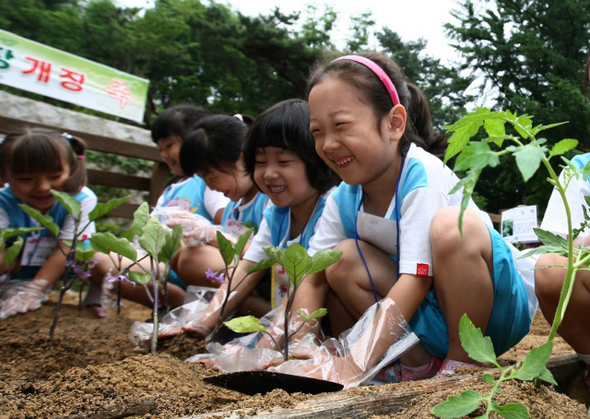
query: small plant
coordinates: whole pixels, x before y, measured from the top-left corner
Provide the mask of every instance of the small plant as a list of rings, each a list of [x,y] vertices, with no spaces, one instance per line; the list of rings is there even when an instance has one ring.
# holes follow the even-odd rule
[[[156,216],[149,216],[149,206],[144,202],[134,214],[134,221],[130,230],[124,233],[122,238],[118,238],[111,233],[95,233],[90,240],[95,249],[108,255],[112,252],[117,254],[117,260],[113,261],[120,271],[123,257],[133,261],[115,277],[117,281],[129,280],[136,284],[144,286],[153,304],[152,318],[154,326],[152,334],[151,347],[151,352],[155,353],[157,349],[157,343],[159,323],[159,309],[160,305],[159,296],[161,286],[165,291],[168,278],[168,272],[160,272],[160,263],[167,264],[179,249],[182,235],[182,229],[180,225],[176,226],[171,230],[164,228]],[[130,242],[135,236],[139,236],[139,243],[142,249],[146,252],[145,256],[138,258],[137,251]],[[149,270],[144,268],[139,262],[147,258],[150,263]],[[138,267],[141,271],[130,271],[133,266]],[[146,286],[149,284],[153,285],[151,290]],[[120,290],[118,294],[120,299]]]
[[[105,203],[98,203],[88,216],[88,223],[80,229],[81,217],[81,204],[67,193],[54,190],[50,192],[55,198],[67,211],[72,217],[74,221],[74,228],[75,234],[72,241],[65,243],[69,248],[66,252],[58,238],[60,229],[51,216],[44,215],[40,211],[25,204],[18,204],[23,210],[23,211],[36,220],[52,234],[57,242],[58,248],[66,257],[65,269],[62,278],[62,283],[53,321],[50,328],[50,339],[53,339],[54,334],[58,321],[64,295],[72,286],[78,276],[75,271],[81,261],[83,263],[91,259],[94,253],[93,249],[80,243],[79,236],[88,226],[92,222],[98,218],[106,214],[126,201],[129,197],[114,199]]]
[[[0,252],[5,252],[4,257],[4,263],[9,267],[8,271],[8,275],[10,275],[10,269],[20,252],[24,244],[24,241],[21,235],[41,230],[41,227],[25,227],[21,228],[10,228],[0,229]],[[6,240],[16,236],[18,237],[7,248],[6,244]]]
[[[489,374],[484,375],[484,381],[495,385],[489,396],[484,398],[471,389],[460,396],[451,396],[448,401],[436,406],[432,412],[437,416],[447,418],[461,417],[475,410],[480,401],[486,401],[488,405],[484,419],[493,411],[506,418],[529,418],[528,408],[520,404],[500,406],[492,399],[496,394],[501,393],[500,384],[509,379],[534,380],[537,386],[541,380],[556,384],[551,372],[546,368],[553,346],[553,339],[562,320],[573,288],[576,272],[588,264],[590,257],[590,248],[573,249],[573,242],[583,229],[573,231],[571,215],[565,192],[572,178],[590,174],[590,167],[578,172],[571,162],[561,155],[577,147],[578,141],[573,139],[562,139],[549,150],[545,139],[536,137],[539,133],[563,123],[533,126],[532,116],[515,114],[509,111],[501,112],[492,112],[482,107],[447,128],[452,133],[444,162],[457,155],[454,171],[467,171],[467,175],[454,187],[451,193],[458,191],[462,188],[464,193],[459,220],[459,227],[462,233],[462,217],[483,168],[497,166],[501,155],[512,154],[515,158],[517,167],[525,181],[531,178],[542,164],[549,173],[548,181],[558,190],[564,202],[567,214],[568,240],[541,229],[534,230],[544,245],[527,253],[524,257],[545,253],[560,253],[568,256],[567,271],[554,321],[546,344],[532,350],[521,364],[503,370],[498,364],[489,338],[483,336],[464,315],[460,325],[460,337],[462,345],[471,358],[480,362],[491,362],[500,369],[500,377],[497,381]],[[550,164],[550,159],[560,155],[564,164],[564,179],[562,183]],[[483,126],[488,137],[480,141],[472,141]],[[506,125],[512,126],[518,135],[506,133]],[[492,150],[489,144],[494,144],[498,151]],[[504,147],[506,141],[509,145]]]
[[[287,292],[284,316],[284,344],[283,359],[287,362],[289,355],[289,339],[294,335],[310,320],[327,315],[327,310],[323,308],[319,309],[308,315],[301,310],[296,313],[304,320],[295,331],[289,333],[289,319],[291,310],[296,292],[306,275],[322,271],[339,260],[343,252],[330,250],[317,252],[313,257],[309,256],[306,249],[299,244],[295,243],[283,250],[273,246],[267,246],[263,248],[270,258],[261,261],[248,269],[248,274],[259,270],[271,268],[275,263],[281,265],[285,270],[290,282],[290,286]],[[276,341],[266,330],[258,318],[251,316],[246,316],[233,319],[225,323],[230,329],[238,333],[264,332],[270,336],[278,349],[280,347]]]

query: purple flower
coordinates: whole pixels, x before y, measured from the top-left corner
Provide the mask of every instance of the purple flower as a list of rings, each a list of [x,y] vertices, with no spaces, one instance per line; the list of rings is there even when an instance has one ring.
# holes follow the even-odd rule
[[[126,282],[131,284],[133,285],[137,285],[132,281],[128,279],[128,278],[123,275],[117,275],[109,278],[106,281],[110,283],[118,281],[122,282]]]
[[[221,284],[219,285],[226,283],[225,278],[225,274],[223,273],[219,274],[219,275],[214,272],[210,269],[209,268],[206,272],[206,278],[210,280],[214,283]]]

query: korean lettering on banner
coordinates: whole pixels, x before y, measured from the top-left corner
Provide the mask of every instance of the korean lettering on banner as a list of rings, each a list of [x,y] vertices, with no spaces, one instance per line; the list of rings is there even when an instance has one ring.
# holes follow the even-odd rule
[[[15,57],[11,49],[6,47],[0,46],[0,69],[5,70],[3,69],[8,69],[10,65],[9,60]]]
[[[86,78],[84,74],[68,69],[61,67],[59,77],[61,79],[60,86],[63,88],[73,92],[79,92],[83,90],[82,86]],[[37,75],[37,81],[42,82],[46,84],[49,83],[51,74],[52,63],[27,56],[26,59],[32,63],[31,67],[29,69],[22,71],[22,74],[26,75],[39,73]]]

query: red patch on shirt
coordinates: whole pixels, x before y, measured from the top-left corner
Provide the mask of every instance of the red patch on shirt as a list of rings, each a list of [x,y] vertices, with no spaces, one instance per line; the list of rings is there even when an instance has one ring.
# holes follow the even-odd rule
[[[427,264],[423,264],[419,263],[417,264],[416,275],[419,276],[428,276],[429,274],[429,265]]]

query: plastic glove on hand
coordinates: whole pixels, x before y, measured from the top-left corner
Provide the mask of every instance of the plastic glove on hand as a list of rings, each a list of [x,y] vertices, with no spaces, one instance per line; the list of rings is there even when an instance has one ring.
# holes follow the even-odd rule
[[[49,281],[42,279],[37,279],[31,281],[1,302],[0,303],[0,319],[4,319],[19,313],[25,313],[40,308],[43,302],[47,301],[48,297],[47,293],[50,287]]]

